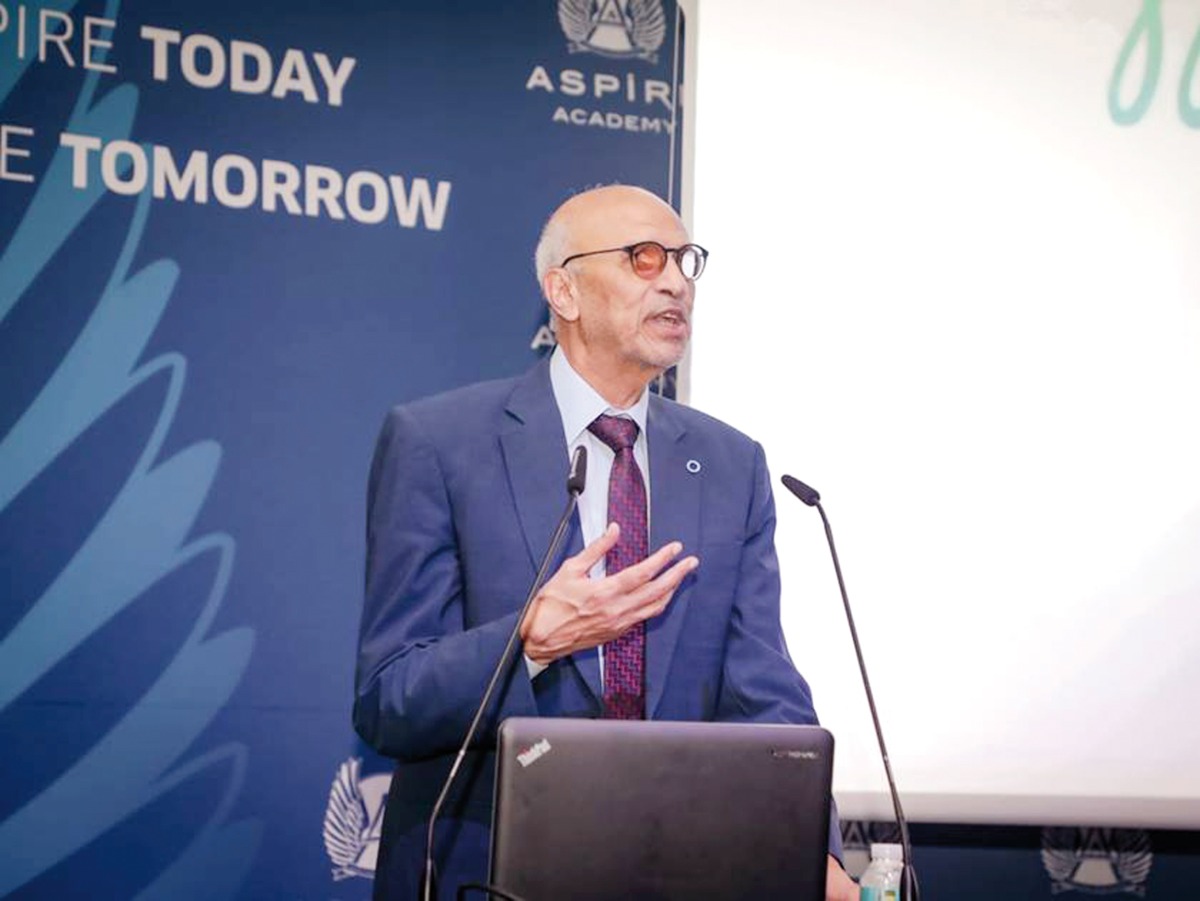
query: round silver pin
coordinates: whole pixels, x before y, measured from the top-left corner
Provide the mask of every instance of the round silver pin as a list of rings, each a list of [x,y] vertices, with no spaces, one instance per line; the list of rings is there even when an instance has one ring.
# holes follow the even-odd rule
[[[688,472],[694,474],[700,472],[701,468],[700,462],[694,459],[689,459],[686,464],[686,468]]]

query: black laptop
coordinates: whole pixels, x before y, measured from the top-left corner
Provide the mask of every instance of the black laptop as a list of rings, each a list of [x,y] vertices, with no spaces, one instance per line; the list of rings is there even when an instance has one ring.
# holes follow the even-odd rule
[[[520,901],[558,901],[562,899],[786,899],[821,901],[824,897],[834,738],[819,726],[596,720],[561,718],[511,718],[500,727],[490,869],[491,886]]]

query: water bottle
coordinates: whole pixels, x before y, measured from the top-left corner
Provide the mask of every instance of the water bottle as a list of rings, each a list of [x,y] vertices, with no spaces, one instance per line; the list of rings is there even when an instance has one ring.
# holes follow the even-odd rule
[[[871,843],[871,863],[860,879],[860,901],[901,901],[901,883],[904,863],[902,846],[897,844]]]

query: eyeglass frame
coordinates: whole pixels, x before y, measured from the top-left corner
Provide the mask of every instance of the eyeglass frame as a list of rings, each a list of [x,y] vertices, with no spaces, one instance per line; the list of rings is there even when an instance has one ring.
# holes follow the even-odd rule
[[[669,248],[656,241],[646,240],[623,246],[580,253],[569,256],[560,263],[558,268],[563,268],[570,262],[584,257],[613,252],[625,252],[629,259],[631,267],[639,277],[648,280],[661,274],[665,270],[668,258],[673,258],[683,274],[681,259],[685,250],[692,249],[700,253],[700,264],[698,273],[694,276],[683,275],[689,281],[693,282],[701,276],[705,268],[709,251],[701,246],[690,242],[675,248]],[[648,245],[654,245],[664,251],[663,267],[651,276],[643,276],[638,272],[634,257],[635,250]]]

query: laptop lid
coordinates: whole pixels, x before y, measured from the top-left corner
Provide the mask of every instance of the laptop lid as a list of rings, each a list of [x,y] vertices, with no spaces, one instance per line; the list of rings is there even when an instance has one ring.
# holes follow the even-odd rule
[[[490,869],[491,885],[523,900],[635,898],[672,899],[759,899],[771,897],[824,901],[833,751],[832,734],[817,726],[600,720],[564,718],[511,718],[500,727]]]

